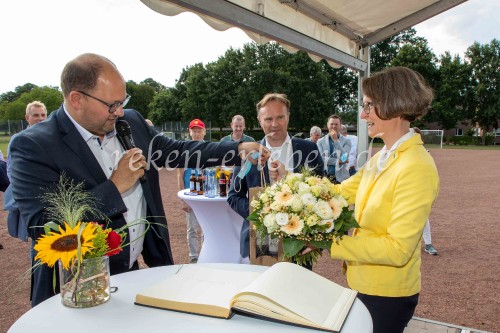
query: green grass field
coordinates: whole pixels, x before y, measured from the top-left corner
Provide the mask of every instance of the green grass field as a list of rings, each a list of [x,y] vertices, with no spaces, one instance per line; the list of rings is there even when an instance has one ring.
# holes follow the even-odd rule
[[[7,148],[10,141],[10,136],[0,136],[0,149],[1,151],[4,155],[5,158],[7,154]]]

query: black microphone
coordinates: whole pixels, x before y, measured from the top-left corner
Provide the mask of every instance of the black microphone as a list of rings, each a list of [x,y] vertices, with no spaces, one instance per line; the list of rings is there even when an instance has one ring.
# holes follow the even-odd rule
[[[131,129],[130,126],[127,121],[119,119],[120,120],[117,120],[115,124],[115,128],[117,133],[117,137],[120,143],[125,150],[129,150],[136,147],[131,133]],[[146,175],[145,173],[140,179],[141,182],[145,182],[147,180]]]

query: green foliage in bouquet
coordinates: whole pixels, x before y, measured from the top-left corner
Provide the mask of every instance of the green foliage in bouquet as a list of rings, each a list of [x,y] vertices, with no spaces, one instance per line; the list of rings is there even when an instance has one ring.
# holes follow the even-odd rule
[[[256,231],[257,237],[264,238],[268,236],[273,239],[278,238],[282,239],[283,253],[283,260],[295,262],[301,265],[316,262],[323,249],[330,249],[332,242],[343,237],[350,229],[359,227],[345,198],[340,195],[336,186],[330,182],[328,178],[315,176],[309,170],[305,170],[300,173],[290,173],[285,177],[271,186],[265,188],[264,192],[259,193],[257,197],[251,201],[251,206],[255,209],[247,219],[252,222]],[[316,249],[304,255],[300,252],[309,244]]]

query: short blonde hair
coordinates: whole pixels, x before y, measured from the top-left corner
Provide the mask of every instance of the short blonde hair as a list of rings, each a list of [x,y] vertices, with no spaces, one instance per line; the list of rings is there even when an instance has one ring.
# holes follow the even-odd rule
[[[291,103],[290,102],[285,94],[277,93],[267,93],[262,99],[262,100],[257,103],[256,107],[257,115],[259,115],[259,112],[261,108],[262,108],[268,103],[272,101],[279,101],[283,103],[286,107],[288,112],[290,111],[290,107]]]
[[[26,108],[26,115],[29,115],[30,112],[32,107],[40,107],[44,109],[45,113],[47,113],[47,110],[45,104],[39,101],[34,101],[30,103],[29,103]]]

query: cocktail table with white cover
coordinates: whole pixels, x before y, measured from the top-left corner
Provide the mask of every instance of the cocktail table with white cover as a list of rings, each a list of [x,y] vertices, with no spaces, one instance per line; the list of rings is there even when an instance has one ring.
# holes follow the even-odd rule
[[[135,295],[142,290],[171,276],[178,271],[181,265],[174,265],[140,270],[111,276],[111,286],[118,287],[118,291],[112,294],[110,301],[97,307],[82,309],[69,308],[62,305],[60,295],[56,295],[34,307],[17,320],[7,333],[24,333],[28,332],[47,333],[68,333],[111,332],[134,333],[140,332],[157,333],[173,332],[240,333],[301,333],[314,332],[314,330],[269,321],[236,314],[229,320],[196,315],[134,305]],[[370,314],[362,302],[357,298],[340,333],[372,333],[372,323]],[[205,266],[236,270],[263,271],[269,267],[262,266],[235,264],[200,264]]]
[[[217,196],[213,198],[209,198],[203,195],[187,195],[188,190],[182,190],[177,193],[177,196],[185,201],[192,209],[197,218],[203,232],[204,238],[200,253],[198,260],[199,263],[242,263],[243,259],[240,255],[240,233],[243,222],[243,218],[230,208],[226,197]]]

